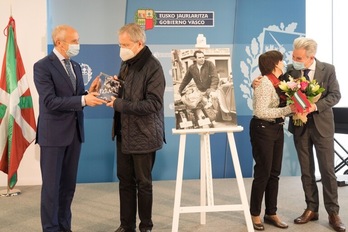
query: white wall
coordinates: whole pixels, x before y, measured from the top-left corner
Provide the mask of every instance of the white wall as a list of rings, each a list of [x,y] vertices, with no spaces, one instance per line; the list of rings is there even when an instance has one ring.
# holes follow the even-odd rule
[[[345,25],[348,19],[348,15],[343,9],[348,9],[348,1],[344,0],[323,0],[319,1],[315,0],[306,0],[306,36],[315,39],[318,44],[317,58],[322,61],[334,64],[336,69],[336,73],[340,86],[342,97],[337,106],[342,107],[348,107],[348,91],[345,89],[348,84],[348,79],[346,76],[346,68],[345,70],[346,62],[347,50],[346,46]]]
[[[345,0],[324,0],[320,1],[314,0],[306,0],[306,36],[315,39],[318,44],[318,49],[316,57],[320,60],[335,65],[337,78],[339,82],[342,97],[340,101],[336,106],[341,107],[348,107],[348,91],[345,90],[348,85],[348,79],[346,76],[346,71],[345,66],[347,65],[345,57],[347,56],[345,29],[345,23],[348,19],[348,15],[343,9],[348,9],[348,2]],[[348,142],[347,144],[348,134],[335,134],[335,139],[347,149]],[[348,155],[335,143],[335,149],[344,159]],[[348,166],[342,166],[344,167],[335,174],[342,175],[344,171],[348,170]],[[335,166],[343,161],[335,155]],[[318,168],[317,167],[316,176],[320,175]]]
[[[337,106],[344,107],[348,107],[348,93],[347,89],[348,83],[348,79],[346,76],[347,71],[346,67],[347,65],[346,58],[348,50],[346,45],[347,41],[346,32],[346,23],[348,20],[348,13],[343,9],[348,9],[348,1],[344,0],[332,0],[333,4],[333,12],[334,12],[332,16],[333,20],[333,41],[332,45],[333,59],[333,64],[335,65],[336,69],[337,76],[339,79],[342,97],[341,100]]]
[[[12,16],[15,20],[16,24],[17,40],[25,68],[27,78],[29,82],[33,99],[35,115],[38,116],[38,96],[33,81],[33,64],[38,60],[47,54],[47,50],[46,27],[47,23],[46,8],[46,0],[0,0],[0,60],[2,65],[6,42],[6,38],[3,33],[4,28],[7,26],[12,10]],[[41,177],[39,163],[39,146],[32,143],[25,153],[19,168],[18,171],[18,179],[17,186],[24,185],[36,185],[41,184]],[[0,186],[0,190],[6,189],[7,183],[7,175],[0,171]]]
[[[332,63],[332,36],[333,38],[332,31],[332,0],[323,0],[319,1],[315,0],[306,0],[306,37],[309,37],[315,40],[318,44],[318,49],[316,57],[320,60],[324,62]]]

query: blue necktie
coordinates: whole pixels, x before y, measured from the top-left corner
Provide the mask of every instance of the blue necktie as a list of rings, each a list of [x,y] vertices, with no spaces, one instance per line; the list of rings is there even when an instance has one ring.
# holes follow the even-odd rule
[[[303,74],[306,79],[306,80],[310,81],[309,75],[308,74],[310,71],[310,69],[305,69],[304,71],[303,69]]]
[[[64,59],[64,63],[68,73],[68,75],[71,81],[73,86],[74,92],[76,91],[76,79],[74,75],[71,67],[70,60],[68,59]]]

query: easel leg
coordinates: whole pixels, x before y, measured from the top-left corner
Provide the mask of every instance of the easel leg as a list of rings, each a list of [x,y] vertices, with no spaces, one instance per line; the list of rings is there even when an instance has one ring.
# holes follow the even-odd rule
[[[227,132],[230,149],[231,154],[234,167],[240,195],[244,212],[244,214],[246,221],[248,232],[250,232],[254,231],[251,219],[251,215],[249,209],[249,205],[247,199],[247,197],[243,180],[242,172],[241,171],[240,164],[235,142],[233,133],[229,132],[228,134]]]
[[[205,155],[206,147],[204,146],[205,142],[204,144],[205,135],[207,134],[201,134],[200,137],[200,204],[201,206],[205,206],[206,204],[206,178],[205,180],[206,174]],[[200,222],[201,224],[205,224],[206,222],[206,212],[201,212],[200,215]]]
[[[201,144],[200,160],[201,170],[200,180],[201,184],[201,206],[213,206],[214,204],[214,196],[213,192],[212,173],[211,156],[210,143],[210,135],[209,133],[208,133],[201,134],[201,136],[200,140]],[[206,224],[206,212],[201,212],[201,224]]]
[[[182,134],[181,136],[180,134],[180,142],[179,147],[178,162],[177,173],[176,182],[175,195],[174,206],[173,215],[172,228],[172,232],[176,232],[178,231],[179,221],[180,208],[181,202],[182,184],[183,180],[183,176],[184,158],[185,152],[186,134]]]

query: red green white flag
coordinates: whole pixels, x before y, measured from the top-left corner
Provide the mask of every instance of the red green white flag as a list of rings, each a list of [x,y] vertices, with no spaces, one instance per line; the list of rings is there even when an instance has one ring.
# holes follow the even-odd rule
[[[32,99],[28,82],[25,73],[24,67],[16,39],[15,25],[15,21],[11,16],[9,22],[4,32],[7,39],[0,80],[0,154],[1,158],[0,163],[0,170],[8,175],[8,188],[13,189],[17,182],[17,170],[22,159],[24,153],[31,142],[35,139],[36,133],[36,126]]]

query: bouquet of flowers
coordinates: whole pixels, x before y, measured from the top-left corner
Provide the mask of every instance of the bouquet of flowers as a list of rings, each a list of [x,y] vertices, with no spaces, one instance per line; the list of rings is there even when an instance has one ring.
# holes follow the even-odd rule
[[[297,111],[293,116],[293,122],[295,126],[303,126],[307,121],[308,108],[309,108],[311,103],[314,103],[318,101],[321,95],[321,93],[325,91],[325,89],[319,85],[315,79],[309,81],[304,77],[299,78],[295,79],[293,77],[289,77],[289,81],[284,81],[280,82],[279,87],[285,94],[287,97],[287,105],[294,104],[297,110]]]

